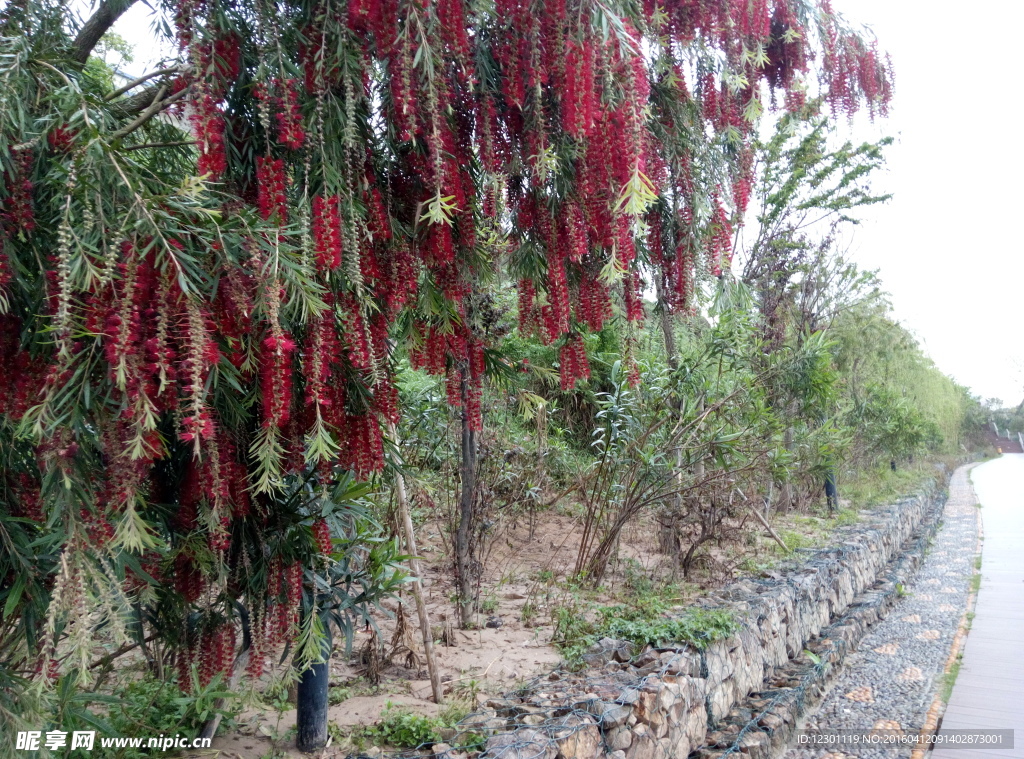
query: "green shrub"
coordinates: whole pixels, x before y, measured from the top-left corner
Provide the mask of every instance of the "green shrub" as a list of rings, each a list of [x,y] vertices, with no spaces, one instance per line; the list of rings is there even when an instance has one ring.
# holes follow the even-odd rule
[[[406,708],[396,707],[388,701],[383,712],[381,721],[359,731],[359,736],[376,744],[404,748],[415,748],[425,744],[440,742],[439,731],[447,726],[443,720],[413,713]]]
[[[676,644],[686,644],[702,650],[711,643],[729,636],[739,628],[731,613],[719,610],[689,610],[677,616],[666,616],[669,607],[658,597],[638,598],[631,606],[599,607],[595,610],[598,618],[596,622],[589,621],[586,614],[575,604],[561,607],[555,611],[553,642],[565,658],[569,668],[578,669],[583,665],[583,656],[592,645],[602,638],[629,641],[637,652],[648,645],[664,647]]]
[[[224,688],[219,675],[204,688],[197,687],[190,695],[181,691],[175,681],[161,681],[150,675],[146,675],[117,692],[107,706],[107,719],[111,735],[129,737],[147,736],[152,737],[167,734],[198,735],[206,721],[218,713],[231,720],[238,712],[231,709],[218,709],[215,704],[217,699],[232,696]],[[109,755],[121,759],[139,759],[150,756],[151,751],[129,748],[119,748]]]

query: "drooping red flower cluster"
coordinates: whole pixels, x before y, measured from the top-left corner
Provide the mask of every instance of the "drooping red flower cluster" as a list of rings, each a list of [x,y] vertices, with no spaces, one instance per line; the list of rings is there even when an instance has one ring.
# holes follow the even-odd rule
[[[193,684],[205,689],[218,674],[225,680],[229,677],[234,663],[236,647],[236,634],[235,627],[231,622],[221,621],[192,634],[186,648],[179,653],[177,662],[179,687],[186,692],[193,692]],[[198,683],[193,683],[192,670],[194,666],[198,675]]]
[[[559,354],[560,365],[559,370],[562,391],[572,390],[578,381],[590,378],[590,370],[582,337],[577,333],[572,333],[560,349]]]
[[[311,529],[320,554],[327,556],[333,553],[333,545],[329,526],[325,520],[321,518],[314,521]]]
[[[264,220],[276,219],[279,225],[287,224],[288,214],[287,187],[288,183],[287,176],[283,159],[276,159],[266,156],[259,156],[257,160],[258,205],[260,214]]]
[[[33,195],[34,186],[32,175],[35,157],[31,148],[25,147],[12,151],[12,167],[7,176],[7,194],[0,217],[0,230],[6,230],[8,235],[25,234],[31,233],[35,227],[35,217]]]
[[[496,0],[493,14],[468,14],[466,1],[350,0],[340,14],[319,3],[301,17],[254,18],[239,5],[178,0],[175,18],[190,74],[176,78],[171,93],[187,88],[188,120],[199,151],[196,169],[237,199],[223,208],[225,240],[187,234],[188,218],[148,237],[112,226],[110,265],[68,299],[58,257],[44,261],[38,276],[41,319],[71,308],[74,342],[58,361],[25,310],[0,315],[0,412],[14,422],[69,383],[79,383],[114,411],[94,420],[105,470],[94,486],[103,507],[80,515],[95,541],[105,542],[127,503],[175,503],[172,583],[187,603],[208,602],[221,588],[202,572],[211,557],[230,562],[243,515],[262,520],[274,497],[254,495],[253,435],[273,440],[284,477],[314,466],[325,479],[340,465],[365,478],[384,467],[382,423],[398,421],[400,411],[391,362],[398,336],[412,335],[411,363],[446,380],[449,400],[479,430],[483,379],[490,360],[486,331],[474,325],[474,299],[493,252],[511,242],[511,276],[518,282],[520,328],[558,347],[562,387],[569,391],[590,374],[583,334],[603,329],[618,312],[631,322],[642,319],[647,282],[673,311],[692,311],[697,278],[728,269],[733,230],[750,201],[752,119],[780,90],[793,111],[821,92],[836,113],[883,112],[892,93],[890,65],[874,45],[843,28],[824,0],[812,27],[791,0],[643,0],[629,6],[613,33],[599,33],[607,15],[588,0]],[[0,188],[0,288],[33,262],[46,204],[35,205],[37,158],[66,162],[78,134],[59,127],[13,151]],[[253,672],[295,626],[303,572],[291,555],[270,567],[267,604],[252,604]],[[236,645],[224,625],[212,624],[193,644],[206,678],[221,670]],[[305,442],[317,431],[331,436],[332,461],[306,461]],[[39,450],[39,460],[54,471],[69,468],[69,440]],[[85,380],[62,364],[68,356],[101,355],[101,368]],[[304,40],[299,51],[252,44],[232,30],[255,26],[257,39]],[[17,493],[25,515],[38,513],[34,476]],[[314,526],[321,551],[329,549],[321,523]],[[226,405],[221,394],[238,392],[244,403]],[[631,383],[639,376],[631,355],[625,363]],[[284,73],[251,87],[267,71]]]
[[[224,141],[225,120],[213,95],[206,93],[193,102],[190,118],[199,152],[197,171],[200,175],[208,175],[211,181],[219,181],[227,168],[227,159]]]
[[[261,392],[263,407],[263,426],[283,428],[289,420],[292,398],[292,354],[295,349],[295,342],[286,333],[270,334],[263,340],[260,364]]]
[[[304,145],[306,137],[301,109],[299,102],[299,80],[292,78],[286,79],[276,78],[268,85],[261,83],[255,88],[255,94],[272,113],[276,126],[276,135],[278,143],[291,150],[298,150]]]
[[[336,194],[325,198],[319,195],[313,198],[311,226],[316,257],[318,267],[322,276],[341,265],[342,261],[343,241],[339,208],[340,198]]]

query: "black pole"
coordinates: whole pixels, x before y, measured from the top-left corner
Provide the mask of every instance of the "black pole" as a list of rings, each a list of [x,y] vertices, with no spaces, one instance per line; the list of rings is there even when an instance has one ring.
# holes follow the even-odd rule
[[[835,512],[838,502],[838,496],[834,470],[830,469],[826,472],[825,481],[825,491],[828,507],[830,512]]]
[[[327,724],[330,644],[325,641],[325,654],[323,662],[313,664],[301,674],[297,692],[297,747],[304,752],[311,752],[324,747],[328,739]]]

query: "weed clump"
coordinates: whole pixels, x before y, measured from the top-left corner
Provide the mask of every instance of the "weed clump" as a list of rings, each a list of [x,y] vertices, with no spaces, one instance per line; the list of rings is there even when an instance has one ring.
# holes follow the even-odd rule
[[[721,610],[691,609],[679,614],[669,615],[669,609],[659,599],[643,599],[633,606],[599,606],[593,610],[596,617],[593,621],[575,605],[558,609],[555,614],[553,642],[565,658],[567,666],[573,669],[581,669],[584,662],[583,655],[596,643],[604,637],[629,642],[637,653],[647,646],[664,647],[675,645],[689,645],[701,651],[712,643],[732,635],[738,628],[738,623],[731,613]]]

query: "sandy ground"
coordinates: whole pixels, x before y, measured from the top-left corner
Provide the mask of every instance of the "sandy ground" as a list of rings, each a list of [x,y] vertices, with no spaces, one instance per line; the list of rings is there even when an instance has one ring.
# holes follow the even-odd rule
[[[424,585],[439,670],[446,699],[478,703],[514,689],[517,685],[554,668],[561,658],[551,643],[553,610],[582,596],[590,603],[625,603],[638,592],[631,582],[663,583],[669,577],[668,558],[657,551],[657,524],[642,519],[628,525],[620,537],[618,556],[598,592],[570,588],[565,580],[573,571],[581,537],[578,518],[554,509],[539,514],[532,538],[526,521],[495,524],[481,551],[484,565],[480,596],[483,606],[476,630],[458,630],[452,566],[439,524],[428,522],[418,528],[419,550],[424,566]],[[370,636],[363,630],[354,642],[352,658],[336,652],[331,663],[331,686],[351,690],[351,696],[329,710],[329,722],[344,729],[376,723],[388,703],[427,715],[438,715],[439,708],[432,700],[414,605],[411,596],[405,597],[406,643],[419,657],[409,668],[402,654],[382,670],[380,685],[370,688],[358,652]],[[233,732],[223,730],[214,743],[214,754],[231,759],[277,759],[303,756],[294,747],[295,710],[267,710],[242,713]],[[723,548],[708,546],[722,568],[719,575],[700,578],[701,586],[679,582],[673,603],[688,604],[703,590],[730,578],[738,555],[760,552],[756,544]],[[379,612],[375,617],[386,650],[395,632],[395,619]],[[345,757],[351,746],[328,747],[322,757]],[[393,616],[399,603],[385,604]]]
[[[580,540],[576,519],[570,516],[549,511],[539,517],[532,540],[526,523],[498,525],[485,548],[485,569],[480,596],[485,605],[477,630],[458,630],[450,561],[438,527],[429,523],[421,532],[419,551],[424,561],[424,583],[435,641],[434,650],[447,699],[483,701],[556,666],[561,659],[551,643],[551,613],[568,595],[561,582],[573,569]],[[331,686],[348,688],[355,694],[329,710],[328,720],[342,729],[375,723],[388,703],[427,715],[436,715],[440,708],[431,701],[430,684],[424,662],[412,596],[406,598],[407,641],[419,657],[418,665],[408,669],[402,655],[383,670],[380,685],[369,695],[361,695],[368,689],[358,651],[370,637],[364,630],[355,639],[351,659],[336,651],[331,663]],[[295,710],[248,710],[237,718],[238,729],[222,732],[214,741],[213,750],[230,759],[255,759],[272,756],[303,756],[294,747]],[[622,569],[646,574],[657,570],[665,558],[657,554],[653,526],[636,525],[623,534],[619,556],[630,559],[608,575],[604,592],[594,597],[612,599],[626,581]],[[395,620],[379,613],[376,620],[386,649],[395,630]],[[348,751],[328,748],[323,757],[344,756]],[[524,621],[523,608],[529,604],[537,611]],[[448,646],[440,642],[446,632],[453,638]],[[385,604],[393,614],[398,603]]]

